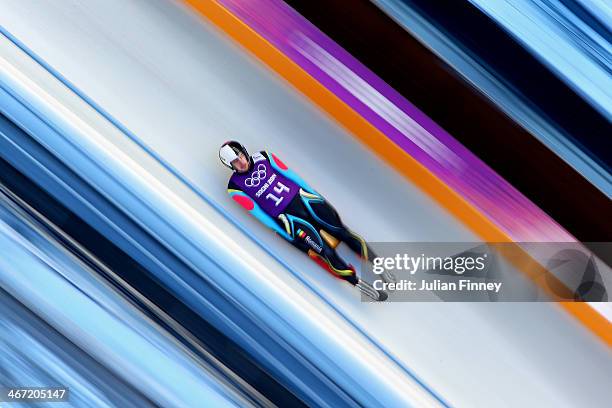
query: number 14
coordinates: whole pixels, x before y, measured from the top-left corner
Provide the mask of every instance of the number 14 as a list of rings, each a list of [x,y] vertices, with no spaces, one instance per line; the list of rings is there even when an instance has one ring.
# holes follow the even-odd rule
[[[277,206],[281,203],[284,198],[285,197],[281,197],[277,196],[290,191],[290,189],[281,182],[277,182],[273,189],[274,189],[274,191],[277,195],[270,193],[266,194],[266,199],[270,199],[274,201],[275,201],[275,206]]]

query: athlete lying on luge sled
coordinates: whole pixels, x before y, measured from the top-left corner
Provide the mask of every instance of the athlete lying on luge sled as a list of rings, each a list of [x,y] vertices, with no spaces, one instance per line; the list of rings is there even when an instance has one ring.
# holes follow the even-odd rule
[[[358,277],[353,266],[345,262],[338,254],[335,249],[340,242],[344,242],[363,259],[371,262],[376,256],[362,237],[351,231],[344,225],[335,209],[321,196],[273,154],[263,151],[250,156],[244,146],[234,140],[223,144],[219,151],[219,156],[223,164],[234,171],[228,182],[228,192],[232,198],[259,220],[336,276],[359,288],[362,292],[374,300],[383,301],[388,298],[385,292],[376,290],[368,283]],[[395,280],[392,274],[385,272],[382,277],[386,281],[391,283]]]

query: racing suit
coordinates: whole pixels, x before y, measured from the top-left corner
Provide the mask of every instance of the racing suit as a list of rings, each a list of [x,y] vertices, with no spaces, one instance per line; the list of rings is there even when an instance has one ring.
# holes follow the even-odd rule
[[[243,173],[234,172],[228,183],[228,194],[252,215],[316,261],[336,276],[355,285],[359,282],[353,267],[345,262],[337,253],[335,248],[340,241],[344,242],[355,252],[364,259],[372,260],[375,255],[362,238],[344,225],[335,209],[320,195],[295,173],[286,166],[277,156],[266,151],[262,151],[252,155],[249,170]]]

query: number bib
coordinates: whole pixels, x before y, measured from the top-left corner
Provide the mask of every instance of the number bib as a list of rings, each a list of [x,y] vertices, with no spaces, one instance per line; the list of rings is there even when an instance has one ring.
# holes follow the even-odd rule
[[[259,153],[253,155],[253,167],[249,172],[241,174],[236,172],[232,175],[230,180],[237,185],[263,209],[266,213],[275,218],[286,208],[299,191],[299,186],[275,170],[267,159]]]

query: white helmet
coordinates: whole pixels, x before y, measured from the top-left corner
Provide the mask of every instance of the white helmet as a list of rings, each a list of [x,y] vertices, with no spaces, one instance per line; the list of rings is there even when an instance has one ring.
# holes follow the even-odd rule
[[[226,166],[233,170],[235,170],[232,164],[232,161],[238,158],[239,153],[243,153],[248,161],[250,157],[247,151],[242,144],[236,141],[227,141],[220,147],[219,152],[219,157],[222,163]]]

